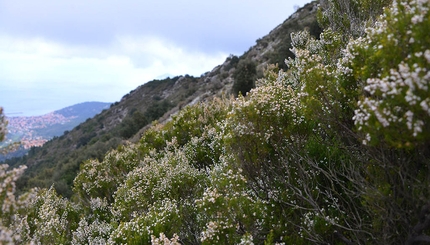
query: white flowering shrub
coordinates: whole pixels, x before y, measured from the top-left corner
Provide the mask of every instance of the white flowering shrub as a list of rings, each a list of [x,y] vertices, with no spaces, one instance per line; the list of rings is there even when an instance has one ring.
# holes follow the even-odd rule
[[[360,93],[357,82],[342,78],[350,72],[350,68],[345,66],[340,62],[344,56],[342,49],[344,45],[340,34],[327,29],[320,36],[318,40],[310,36],[307,31],[291,34],[293,46],[292,51],[295,55],[295,59],[289,58],[286,62],[290,69],[289,75],[286,79],[288,84],[292,84],[296,89],[300,101],[306,118],[306,122],[320,123],[315,127],[324,129],[325,133],[338,134],[339,130],[346,134],[352,127],[352,118],[355,107],[356,101]]]
[[[173,116],[171,124],[165,128],[167,134],[177,139],[179,145],[183,145],[191,140],[192,137],[199,137],[207,131],[207,127],[214,127],[219,120],[223,119],[228,111],[230,101],[225,98],[216,98],[208,102],[203,103],[199,103],[192,106],[188,106],[184,108],[175,116]]]
[[[187,106],[180,111],[176,115],[172,116],[172,120],[163,125],[157,124],[146,131],[140,141],[138,147],[140,155],[144,156],[154,150],[157,152],[163,151],[167,144],[166,143],[175,139],[179,147],[184,147],[187,157],[193,166],[199,169],[203,169],[212,165],[221,153],[221,143],[218,136],[221,129],[216,123],[224,118],[228,111],[230,100],[224,98],[216,99],[203,103],[199,103],[192,106]]]
[[[98,197],[96,198],[90,198],[88,206],[84,206],[82,209],[84,215],[81,215],[80,220],[76,229],[72,234],[72,244],[106,244],[108,240],[113,229],[111,222],[112,218],[113,218],[111,213],[110,206],[107,201],[106,198],[102,199]]]
[[[120,186],[115,194],[115,201],[114,206],[115,212],[122,218],[131,218],[139,215],[141,211],[147,210],[155,201],[162,200],[166,198],[171,198],[176,200],[190,198],[203,187],[199,187],[199,181],[204,180],[204,173],[196,169],[191,165],[183,151],[177,148],[176,141],[168,143],[165,152],[145,157],[140,165],[128,174],[124,183]]]
[[[293,144],[298,143],[307,130],[307,125],[304,119],[302,111],[303,107],[296,92],[292,87],[285,84],[284,74],[281,70],[278,75],[276,67],[272,67],[268,72],[267,76],[274,79],[260,80],[258,85],[255,89],[251,90],[246,97],[239,96],[233,105],[223,126],[225,134],[224,138],[227,147],[234,151],[238,158],[238,165],[246,174],[253,175],[259,175],[264,169],[267,160],[271,159],[275,160],[276,148],[280,147],[287,142]]]
[[[371,233],[380,244],[390,244],[403,243],[406,236],[411,236],[409,244],[419,235],[413,230],[424,218],[418,215],[420,209],[427,204],[429,194],[428,187],[430,182],[427,165],[429,157],[429,123],[428,103],[430,96],[428,87],[430,79],[429,67],[430,41],[429,33],[430,29],[429,1],[411,0],[400,1],[395,0],[374,25],[366,29],[366,35],[350,42],[344,52],[344,57],[339,63],[347,69],[342,79],[356,84],[361,90],[354,113],[353,119],[360,143],[365,144],[360,149],[366,156],[362,162],[366,180],[360,196],[370,218],[372,227]],[[428,230],[428,226],[423,225],[421,232]]]
[[[218,162],[223,150],[222,143],[222,139],[218,130],[214,127],[207,126],[205,130],[201,136],[196,136],[190,139],[190,141],[184,145],[183,149],[185,153],[187,158],[194,167],[198,169],[204,169],[209,168],[214,165],[214,163]]]
[[[352,75],[355,79],[363,82],[364,94],[358,103],[358,107],[355,112],[354,121],[359,131],[363,133],[363,144],[375,144],[382,140],[395,147],[410,147],[423,142],[427,142],[430,138],[430,92],[429,88],[430,82],[430,38],[428,34],[430,30],[430,16],[429,12],[430,2],[421,0],[406,0],[404,1],[394,1],[392,7],[388,9],[375,26],[366,30],[366,36],[350,44],[346,52]]]
[[[1,206],[0,213],[0,217],[3,222],[7,221],[14,212],[17,204],[15,199],[16,181],[23,173],[26,168],[25,166],[21,166],[17,168],[11,170],[7,170],[9,166],[3,163],[0,167],[0,202]]]
[[[20,227],[20,223],[25,222],[22,217],[17,214],[18,209],[22,206],[22,202],[16,198],[15,193],[16,187],[15,182],[22,174],[27,167],[23,166],[11,170],[7,170],[9,166],[3,163],[0,167],[0,203],[1,207],[0,212],[0,244],[14,244],[19,242],[25,240],[28,224],[22,224]]]
[[[53,187],[49,189],[43,189],[39,191],[35,197],[31,199],[31,202],[27,208],[26,221],[28,224],[30,241],[24,241],[36,244],[62,244],[69,243],[72,239],[72,232],[76,227],[78,220],[78,211],[67,199],[59,197],[56,193]]]
[[[195,105],[186,107],[173,118],[172,122],[165,127],[166,133],[169,137],[168,140],[175,137],[179,145],[181,146],[185,145],[185,151],[193,166],[199,169],[203,169],[212,165],[217,161],[222,152],[222,143],[219,134],[221,130],[217,122],[225,118],[229,107],[230,101],[224,98],[211,100],[205,103],[199,103]]]
[[[186,225],[196,223],[195,206],[192,201],[196,196],[200,196],[207,181],[207,176],[203,170],[199,170],[192,165],[192,159],[187,158],[187,156],[174,137],[171,142],[167,142],[165,150],[157,152],[153,151],[149,154],[145,156],[138,166],[128,174],[125,180],[118,189],[114,196],[115,200],[112,212],[117,219],[121,221],[117,229],[112,233],[111,240],[118,241],[124,238],[127,242],[134,241],[141,241],[145,243],[149,243],[152,234],[158,236],[161,232],[171,237],[175,233],[179,235],[183,240],[193,240],[193,234]],[[125,238],[124,233],[128,234]]]
[[[347,0],[321,0],[318,15],[318,21],[325,29],[329,28],[337,32],[342,34],[345,41],[352,37],[359,37],[363,35],[366,27],[373,24],[374,22],[382,12],[383,8],[391,3],[391,0],[353,0],[355,1]]]
[[[154,240],[154,235],[158,236],[162,233],[168,236],[174,236],[179,229],[180,231],[182,220],[180,207],[177,201],[166,198],[161,200],[157,200],[152,203],[149,208],[144,211],[141,211],[139,215],[135,215],[132,219],[120,223],[118,227],[111,233],[108,244],[151,244]]]
[[[263,227],[266,215],[262,201],[257,197],[253,196],[247,185],[247,181],[242,174],[240,169],[232,169],[230,162],[234,159],[223,156],[221,162],[214,167],[210,174],[210,184],[205,190],[202,197],[196,200],[197,209],[204,224],[200,237],[202,244],[235,244],[246,238],[250,243],[253,235],[259,239],[265,239],[264,234]]]
[[[77,229],[73,232],[72,243],[73,245],[98,244],[107,244],[110,235],[113,229],[112,225],[104,221],[100,221],[97,219],[91,222],[88,222],[85,217],[79,221],[79,225]]]
[[[112,197],[118,186],[125,178],[126,175],[138,165],[139,161],[139,155],[138,151],[134,145],[130,145],[126,147],[121,146],[116,150],[111,150],[104,158],[102,162],[96,159],[87,160],[81,165],[80,170],[74,181],[74,190],[81,198],[88,199],[91,197],[107,198],[109,202],[113,201]]]

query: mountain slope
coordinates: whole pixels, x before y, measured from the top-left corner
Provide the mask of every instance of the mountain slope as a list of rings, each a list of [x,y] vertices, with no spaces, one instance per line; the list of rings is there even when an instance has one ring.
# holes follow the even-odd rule
[[[27,170],[17,183],[18,190],[24,190],[33,186],[48,187],[54,184],[56,191],[66,197],[71,195],[71,186],[81,163],[85,160],[91,158],[102,159],[106,152],[130,141],[137,141],[144,130],[152,121],[157,120],[161,122],[167,120],[185,106],[209,99],[215,96],[229,96],[235,83],[234,76],[235,72],[243,62],[252,62],[257,68],[257,77],[262,75],[264,67],[271,63],[279,63],[283,68],[283,58],[291,56],[289,52],[291,32],[302,30],[307,27],[314,35],[318,35],[320,30],[316,23],[316,2],[306,5],[285,21],[266,36],[258,40],[256,45],[251,48],[239,57],[233,56],[228,57],[225,62],[199,77],[193,77],[188,75],[150,81],[140,86],[126,95],[118,102],[112,104],[110,108],[82,123],[69,132],[46,143],[43,147],[31,149],[28,154],[22,158],[9,160],[7,163],[13,167],[24,164],[28,166]]]

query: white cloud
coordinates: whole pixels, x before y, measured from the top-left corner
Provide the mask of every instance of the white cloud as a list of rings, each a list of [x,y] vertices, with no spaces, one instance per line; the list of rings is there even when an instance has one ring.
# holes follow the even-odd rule
[[[155,37],[120,37],[107,48],[90,50],[85,47],[78,47],[68,46],[42,39],[23,40],[4,36],[0,36],[0,86],[0,104],[6,107],[16,99],[27,100],[21,96],[31,97],[26,90],[30,90],[34,94],[41,90],[41,95],[29,103],[39,103],[37,98],[60,95],[64,102],[64,107],[79,102],[96,100],[105,101],[116,101],[131,90],[144,83],[167,74],[181,75],[188,74],[198,76],[224,61],[227,54],[218,54],[210,55],[182,49],[174,44]],[[60,105],[54,104],[48,110],[60,109]]]

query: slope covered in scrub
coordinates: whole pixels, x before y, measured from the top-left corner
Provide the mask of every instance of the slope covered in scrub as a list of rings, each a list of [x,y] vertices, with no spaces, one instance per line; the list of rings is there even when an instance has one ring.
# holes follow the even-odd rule
[[[335,26],[330,11],[345,11],[330,5],[320,11],[320,23],[328,23],[319,39],[311,37],[307,30],[291,35],[294,57],[287,60],[288,72],[274,65],[269,66],[264,75],[247,95],[236,98],[222,97],[185,107],[165,123],[152,125],[136,143],[119,147],[106,155],[103,160],[87,160],[80,167],[80,171],[74,181],[73,197],[69,199],[57,195],[54,189],[33,189],[19,197],[14,196],[14,180],[24,169],[7,170],[3,168],[0,176],[4,183],[1,190],[1,237],[17,243],[110,244],[413,244],[430,240],[429,165],[430,49],[430,2],[420,0],[407,0],[391,2],[374,24]],[[379,6],[378,1],[364,1],[363,5],[351,6],[360,11],[368,9],[369,2]],[[363,22],[371,20],[374,13],[369,13]]]

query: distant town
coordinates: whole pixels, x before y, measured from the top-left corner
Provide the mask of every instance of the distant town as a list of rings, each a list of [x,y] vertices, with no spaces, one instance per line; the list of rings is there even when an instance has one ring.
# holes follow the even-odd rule
[[[63,135],[65,131],[71,130],[78,125],[87,119],[93,117],[105,109],[109,108],[112,103],[100,102],[84,102],[69,106],[50,113],[38,116],[7,116],[8,121],[6,138],[4,142],[0,142],[0,150],[10,144],[19,142],[19,149],[15,151],[13,150],[7,154],[12,157],[16,157],[20,154],[24,154],[32,147],[39,147],[43,145],[54,137]],[[4,156],[0,152],[0,163]],[[18,112],[12,114],[14,115],[21,114]]]
[[[53,125],[58,124],[63,124],[68,122],[75,117],[64,117],[63,115],[52,112],[41,116],[19,117],[11,117],[7,118],[8,122],[8,133],[7,137],[6,142],[9,143],[20,141],[22,146],[26,149],[28,149],[34,146],[41,146],[52,137],[41,136],[36,133],[36,130],[46,128]]]

